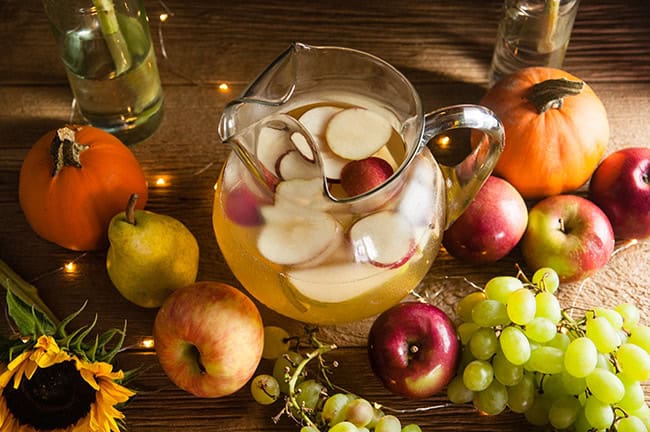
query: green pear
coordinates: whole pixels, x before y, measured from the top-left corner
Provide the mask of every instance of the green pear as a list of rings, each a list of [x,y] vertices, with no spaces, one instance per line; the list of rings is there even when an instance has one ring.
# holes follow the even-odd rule
[[[198,270],[199,256],[198,243],[188,228],[175,218],[144,210],[135,210],[137,195],[133,194],[129,201],[126,211],[119,213],[112,218],[108,230],[109,246],[106,263],[108,274],[115,287],[126,299],[142,307],[151,308],[160,307],[169,294],[177,289],[195,282]]]

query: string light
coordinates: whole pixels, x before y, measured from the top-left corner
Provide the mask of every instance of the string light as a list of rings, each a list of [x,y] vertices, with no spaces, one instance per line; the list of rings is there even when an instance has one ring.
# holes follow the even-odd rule
[[[440,148],[444,149],[448,148],[451,142],[451,138],[449,136],[445,135],[440,135],[437,140],[437,144]]]
[[[139,343],[140,347],[146,349],[152,349],[154,346],[154,339],[151,337],[145,337],[141,339]]]
[[[218,90],[223,93],[226,93],[230,91],[230,88],[228,84],[226,83],[220,83],[218,86]]]
[[[73,261],[71,261],[64,264],[64,269],[66,273],[72,273],[76,271],[77,267],[77,264]]]
[[[158,176],[155,181],[155,185],[158,187],[163,187],[168,186],[168,180],[163,176]]]

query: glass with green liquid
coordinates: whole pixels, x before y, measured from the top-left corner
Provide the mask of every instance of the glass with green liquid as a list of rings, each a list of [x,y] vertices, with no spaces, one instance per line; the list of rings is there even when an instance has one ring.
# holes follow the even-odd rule
[[[156,130],[162,119],[163,95],[146,12],[142,0],[44,0],[45,10],[49,19],[79,112],[88,123],[112,133],[128,145],[146,138]]]

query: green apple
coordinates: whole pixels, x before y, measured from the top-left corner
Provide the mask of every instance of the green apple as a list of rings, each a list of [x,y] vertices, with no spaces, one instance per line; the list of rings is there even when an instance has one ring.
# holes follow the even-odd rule
[[[107,254],[106,265],[109,277],[116,288],[126,299],[142,307],[151,308],[160,307],[164,301],[174,290],[192,283],[196,280],[199,260],[199,247],[195,238],[184,224],[172,217],[134,208],[138,196],[133,194],[125,211],[114,216],[109,224],[108,235],[110,244]]]

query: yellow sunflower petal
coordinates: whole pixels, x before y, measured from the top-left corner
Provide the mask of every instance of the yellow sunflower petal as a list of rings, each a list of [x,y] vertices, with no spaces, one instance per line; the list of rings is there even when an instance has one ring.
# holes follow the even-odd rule
[[[100,380],[101,392],[106,399],[111,401],[111,405],[118,403],[126,402],[131,396],[135,395],[135,392],[115,382],[104,379]]]

